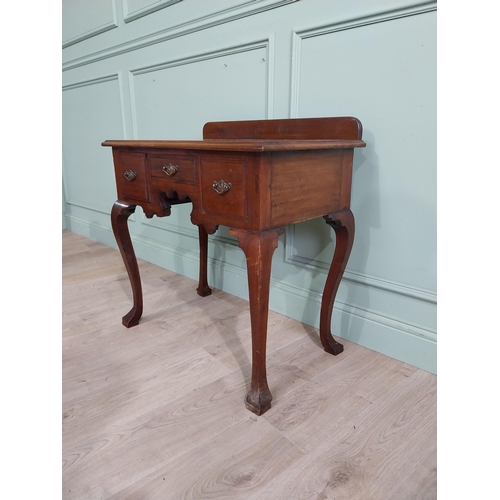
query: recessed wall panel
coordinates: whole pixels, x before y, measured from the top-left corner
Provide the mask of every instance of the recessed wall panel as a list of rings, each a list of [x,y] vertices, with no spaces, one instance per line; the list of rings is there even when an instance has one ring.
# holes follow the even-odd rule
[[[436,47],[435,12],[416,15],[339,30],[334,28],[297,34],[296,45],[300,54],[292,84],[296,94],[292,107],[298,117],[355,115],[363,124],[367,148],[355,151],[352,202],[352,209],[356,218],[356,237],[348,269],[427,290],[436,290]],[[310,222],[297,226],[295,233],[297,252],[308,259],[322,259],[333,253],[333,242],[329,251],[325,251],[323,237],[318,244],[303,245],[318,223]]]
[[[230,50],[210,55],[187,59],[133,72],[133,109],[135,116],[135,136],[139,139],[201,139],[203,125],[209,121],[248,119],[262,119],[267,117],[268,88],[267,73],[267,48],[264,44],[254,48],[234,53]]]
[[[76,43],[113,28],[117,27],[115,8],[115,0],[102,0],[89,2],[80,0],[64,0],[62,3],[62,31],[63,47]]]
[[[112,157],[110,148],[105,148],[100,145],[105,139],[123,139],[124,135],[119,82],[117,75],[111,77],[71,86],[63,90],[62,106],[64,171],[67,201],[68,203],[103,212],[109,213],[113,202],[117,200]]]

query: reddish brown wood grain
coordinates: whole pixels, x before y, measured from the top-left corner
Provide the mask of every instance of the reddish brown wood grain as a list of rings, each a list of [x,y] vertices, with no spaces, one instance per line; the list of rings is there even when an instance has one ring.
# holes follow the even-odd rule
[[[245,252],[247,264],[252,337],[252,376],[250,388],[246,398],[246,406],[251,412],[261,415],[271,407],[272,396],[268,386],[266,371],[266,353],[268,310],[272,256],[278,244],[278,236],[284,232],[284,228],[279,229],[262,232],[256,232],[239,229],[230,229],[229,233],[237,237],[241,248]]]
[[[342,179],[343,171],[342,166],[343,150],[326,151],[273,153],[272,158],[271,185],[271,225],[286,225],[306,220],[339,210],[342,185]]]
[[[334,301],[353,245],[355,229],[355,224],[352,212],[348,209],[335,214],[331,214],[324,217],[327,223],[334,229],[336,236],[336,243],[334,255],[326,281],[322,299],[320,318],[320,338],[325,351],[335,355],[337,355],[343,351],[343,345],[338,342],[332,337],[331,330],[331,320]]]
[[[207,139],[200,141],[156,140],[152,141],[142,140],[129,141],[123,140],[108,140],[103,142],[101,146],[107,146],[132,149],[136,148],[143,149],[165,150],[167,149],[181,151],[181,150],[194,151],[226,151],[257,152],[289,151],[312,150],[338,149],[360,147],[365,145],[363,141],[359,140],[338,140],[334,139],[330,140],[293,140],[289,139],[277,140],[271,140],[251,139],[247,140],[233,139]]]
[[[102,144],[113,148],[118,199],[112,210],[113,229],[133,288],[134,307],[122,320],[126,327],[137,325],[142,313],[142,292],[138,268],[126,222],[138,203],[147,217],[170,215],[171,205],[192,202],[191,222],[199,227],[200,257],[200,275],[197,293],[202,296],[211,294],[207,279],[208,235],[214,233],[220,224],[230,227],[230,233],[236,235],[247,261],[252,337],[252,376],[246,403],[248,409],[259,415],[270,409],[272,397],[266,379],[266,348],[268,309],[272,255],[278,243],[278,237],[287,225],[322,216],[337,234],[336,248],[323,295],[320,317],[320,337],[325,351],[337,355],[344,347],[332,338],[330,327],[333,304],[352,247],[354,235],[354,218],[349,208],[351,191],[353,152],[355,147],[363,147],[361,123],[354,117],[340,117],[206,123],[202,141],[106,141]]]
[[[113,206],[111,214],[111,219],[113,231],[130,280],[133,294],[133,307],[122,319],[123,325],[129,328],[138,324],[143,311],[143,302],[142,289],[138,265],[129,232],[127,223],[128,217],[135,212],[136,205],[131,204],[118,200]]]
[[[205,125],[203,131],[203,139],[263,139],[292,140],[298,143],[304,140],[360,140],[362,136],[362,126],[360,121],[353,117],[323,117],[318,118],[277,119],[269,120],[255,120],[232,122],[210,122]]]
[[[198,226],[199,234],[200,259],[199,262],[199,284],[197,290],[198,295],[202,296],[206,296],[211,295],[212,291],[208,284],[207,275],[208,246],[208,236],[207,232],[202,225]]]

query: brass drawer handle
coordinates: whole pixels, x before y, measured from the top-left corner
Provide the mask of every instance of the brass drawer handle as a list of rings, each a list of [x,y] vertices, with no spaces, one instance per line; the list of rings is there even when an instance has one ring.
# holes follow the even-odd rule
[[[214,181],[212,185],[213,189],[220,195],[221,195],[227,192],[232,187],[232,183],[227,183],[222,180],[218,182]]]
[[[124,176],[128,181],[132,181],[136,179],[137,175],[137,172],[133,172],[132,170],[128,170],[124,172]]]
[[[179,168],[177,165],[172,165],[174,164],[170,163],[167,165],[163,165],[162,169],[165,174],[169,176],[172,176],[177,173]]]

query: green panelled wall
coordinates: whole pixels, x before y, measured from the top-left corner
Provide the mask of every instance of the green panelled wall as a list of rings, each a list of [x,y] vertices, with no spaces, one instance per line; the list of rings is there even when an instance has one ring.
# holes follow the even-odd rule
[[[115,248],[109,214],[116,197],[111,150],[100,146],[105,139],[199,139],[206,121],[353,115],[362,120],[367,148],[355,151],[352,209],[356,219],[356,239],[334,310],[332,328],[334,334],[435,373],[436,367],[436,2],[319,0],[102,0],[90,3],[83,0],[63,0],[63,227]],[[321,219],[288,227],[273,257],[270,309],[311,325],[318,326],[320,299],[334,247],[334,233]],[[178,206],[167,219],[146,219],[139,208],[128,223],[138,257],[196,279],[198,270],[197,230],[189,221],[190,206]],[[245,256],[223,226],[210,238],[209,280],[214,287],[247,298]]]

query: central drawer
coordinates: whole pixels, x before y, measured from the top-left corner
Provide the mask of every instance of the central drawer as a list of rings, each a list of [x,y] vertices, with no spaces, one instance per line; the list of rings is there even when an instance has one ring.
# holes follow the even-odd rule
[[[151,177],[159,179],[167,179],[175,183],[196,184],[197,178],[196,157],[193,155],[158,154],[153,153],[149,155],[151,172]]]

